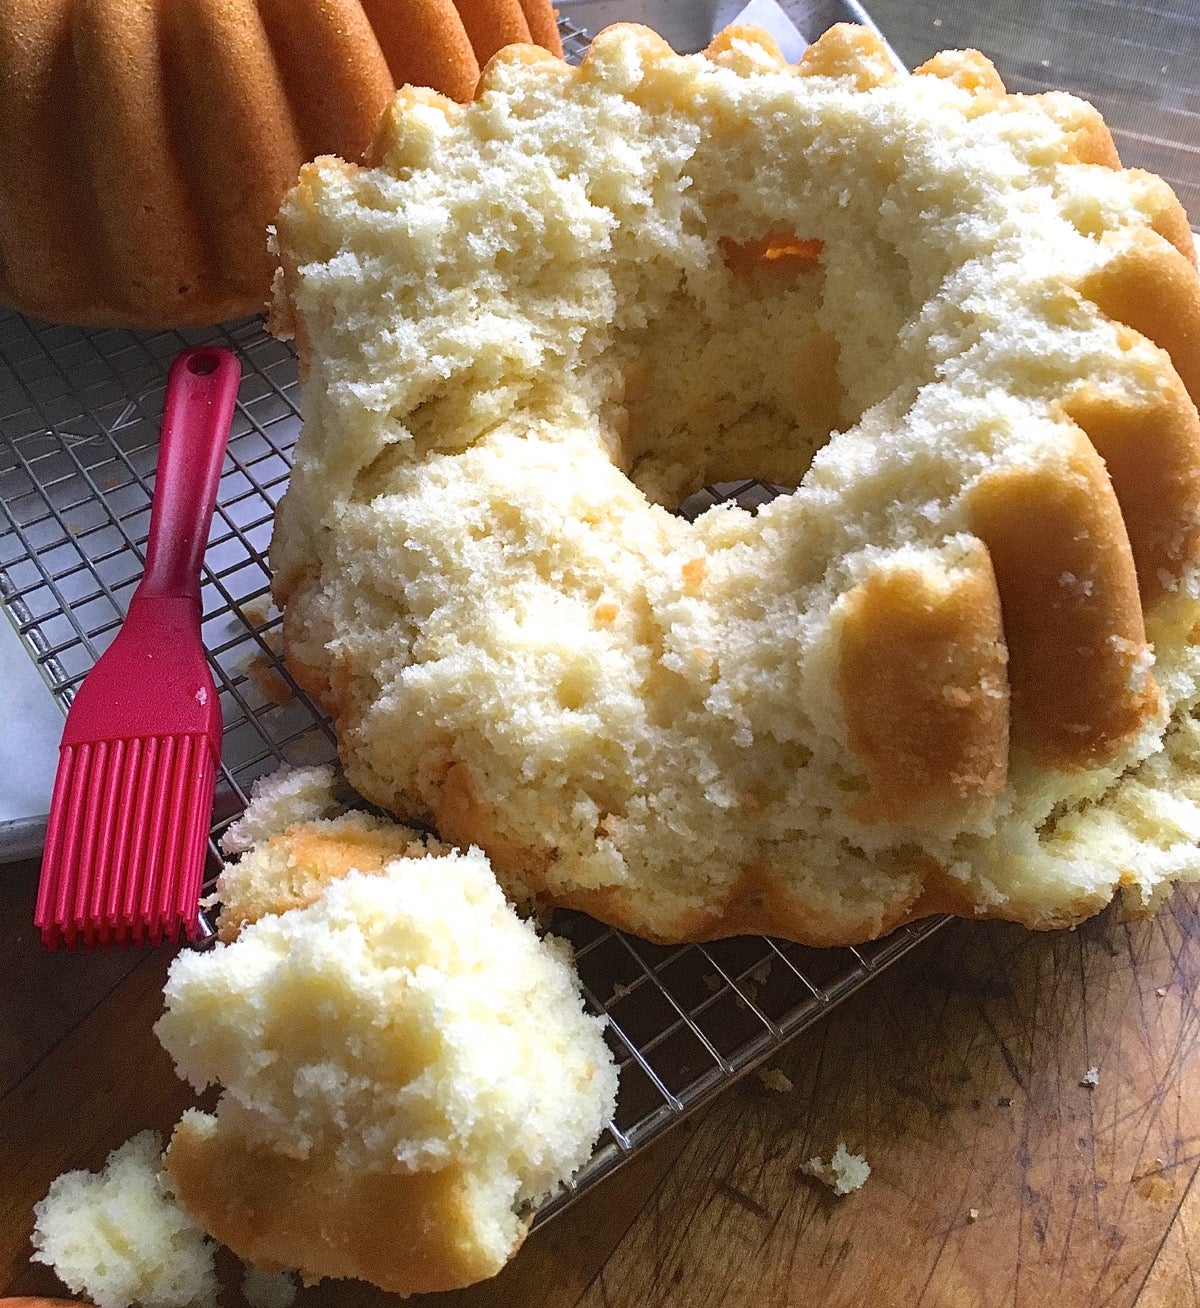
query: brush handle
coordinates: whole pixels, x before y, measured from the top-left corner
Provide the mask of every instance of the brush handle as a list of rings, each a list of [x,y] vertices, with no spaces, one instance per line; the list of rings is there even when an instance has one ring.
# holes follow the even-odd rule
[[[208,346],[182,352],[173,362],[167,380],[144,574],[134,597],[174,597],[199,599],[199,575],[211,523],[241,372],[236,356],[226,349]]]

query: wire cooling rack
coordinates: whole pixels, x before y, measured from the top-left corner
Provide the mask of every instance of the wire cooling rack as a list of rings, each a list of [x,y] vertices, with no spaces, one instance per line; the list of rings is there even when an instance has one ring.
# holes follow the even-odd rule
[[[267,553],[275,504],[284,490],[300,422],[295,358],[290,347],[268,335],[259,319],[193,332],[94,331],[39,323],[5,311],[0,322],[0,596],[26,648],[63,708],[115,633],[142,572],[165,373],[178,350],[201,343],[225,344],[238,353],[244,372],[202,578],[205,639],[226,722],[212,841],[242,808],[254,779],[280,765],[326,762],[336,757],[332,727],[291,680],[278,654],[280,617],[270,604]],[[621,1068],[621,1099],[606,1138],[573,1186],[542,1213],[553,1211],[735,1078],[770,1057],[784,1042],[937,928],[937,920],[905,929],[883,942],[857,949],[815,950],[755,936],[678,948],[655,947],[575,913],[560,913],[551,927],[572,942],[589,1006],[607,1015],[610,1042]],[[723,497],[755,504],[772,494],[762,483],[748,482],[708,491],[694,510]],[[219,865],[214,842],[211,873]]]
[[[64,711],[89,669],[114,637],[142,570],[166,372],[176,353],[189,346],[212,342],[235,350],[243,365],[242,381],[202,577],[203,634],[221,700],[225,729],[210,850],[209,887],[219,865],[216,840],[245,804],[253,780],[280,765],[330,762],[337,757],[331,725],[292,681],[279,655],[281,618],[270,602],[267,554],[275,505],[285,488],[300,421],[296,360],[290,346],[269,336],[258,318],[204,330],[160,332],[82,329],[42,323],[0,309],[0,599],[29,654]],[[607,1018],[607,1036],[621,1071],[618,1109],[587,1166],[537,1215],[540,1223],[737,1077],[762,1064],[788,1040],[938,928],[940,918],[906,928],[881,942],[856,949],[816,950],[756,936],[675,948],[653,946],[575,913],[558,913],[550,927],[573,944],[587,1003]],[[774,492],[760,483],[747,482],[712,490],[690,506],[694,512],[721,497],[757,504]],[[563,24],[568,54],[580,54],[587,41],[581,29]]]

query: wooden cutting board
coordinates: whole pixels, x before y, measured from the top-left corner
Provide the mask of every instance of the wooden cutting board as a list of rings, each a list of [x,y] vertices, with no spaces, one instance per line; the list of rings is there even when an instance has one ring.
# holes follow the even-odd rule
[[[438,1308],[621,1308],[788,1305],[829,1308],[1149,1307],[1200,1304],[1200,1023],[1194,995],[1200,968],[1200,893],[1180,892],[1149,922],[1127,924],[1111,912],[1073,932],[1039,936],[1001,924],[951,924],[787,1047],[767,1079],[751,1074],[534,1235],[500,1278],[468,1291],[407,1302]],[[9,1294],[62,1294],[49,1270],[28,1264],[31,1207],[61,1169],[100,1164],[107,1152],[143,1126],[166,1128],[189,1100],[151,1034],[167,959],[161,954],[46,955],[32,932],[33,867],[0,868],[0,955],[5,978],[0,1021],[0,1289]],[[829,1156],[839,1141],[868,1158],[872,1173],[862,1189],[841,1199],[801,1170],[809,1158]],[[299,1304],[339,1308],[395,1302],[367,1287],[341,1282],[303,1291]]]

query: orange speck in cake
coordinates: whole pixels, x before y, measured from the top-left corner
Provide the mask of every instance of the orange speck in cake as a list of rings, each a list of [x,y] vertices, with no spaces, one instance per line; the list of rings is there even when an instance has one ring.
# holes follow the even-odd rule
[[[737,243],[729,237],[721,237],[719,244],[726,267],[735,274],[745,274],[757,268],[770,267],[797,273],[812,270],[818,266],[824,242],[818,238],[800,238],[788,228],[777,228],[760,237]]]
[[[689,593],[697,593],[708,574],[708,566],[706,560],[702,557],[696,557],[683,564],[682,572],[685,588]]]

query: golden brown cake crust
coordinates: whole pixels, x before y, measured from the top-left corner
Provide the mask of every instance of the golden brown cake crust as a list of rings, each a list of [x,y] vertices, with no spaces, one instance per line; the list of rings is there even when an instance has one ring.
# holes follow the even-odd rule
[[[320,828],[301,823],[268,839],[258,853],[257,862],[265,862],[272,872],[269,878],[238,876],[238,869],[226,870],[218,880],[217,893],[221,904],[217,932],[221,941],[233,941],[244,927],[267,914],[277,914],[316,902],[330,882],[355,871],[370,875],[378,873],[392,860],[445,853],[443,845],[409,828],[363,814],[349,814]]]
[[[1080,433],[1063,467],[1016,468],[987,477],[971,492],[971,524],[988,549],[997,580],[1009,659],[1013,744],[1045,764],[1061,768],[1084,768],[1117,752],[1158,709],[1157,687],[1149,672],[1136,672],[1149,655],[1134,565],[1120,509],[1102,460]]]
[[[1135,565],[1143,609],[1148,612],[1169,595],[1187,560],[1200,557],[1200,515],[1200,419],[1177,374],[1168,371],[1163,374],[1161,389],[1137,403],[1104,393],[1094,381],[1083,381],[1063,402],[1064,411],[1084,432],[1102,459],[1118,500]]]
[[[463,1175],[454,1165],[435,1172],[333,1172],[321,1158],[315,1166],[271,1152],[254,1152],[218,1132],[205,1130],[203,1120],[185,1116],[174,1131],[164,1160],[179,1193],[186,1196],[188,1214],[217,1239],[265,1271],[313,1266],[314,1250],[320,1248],[320,1277],[357,1277],[399,1295],[460,1288],[496,1274],[505,1263],[481,1259],[478,1246],[466,1240],[456,1244],[451,1234],[467,1226]],[[375,1214],[387,1214],[387,1222],[372,1219]]]
[[[840,623],[839,689],[845,710],[850,745],[863,764],[870,789],[858,807],[865,820],[905,820],[917,825],[958,825],[960,810],[1001,793],[1007,781],[1009,694],[1000,598],[987,551],[979,544],[949,587],[934,585],[925,571],[902,565],[872,574],[846,595]]]
[[[363,0],[362,7],[369,19],[380,47],[387,61],[395,88],[410,84],[433,87],[455,100],[469,100],[478,80],[480,61],[452,0],[415,0],[411,6],[401,6],[390,0]],[[359,149],[364,148],[369,137],[364,137]]]
[[[1187,252],[1190,259],[1171,241],[1154,230],[1143,229],[1114,244],[1103,266],[1083,280],[1079,290],[1113,319],[1126,324],[1166,350],[1194,405],[1200,405],[1200,281],[1197,277],[1195,247],[1188,232]]]

